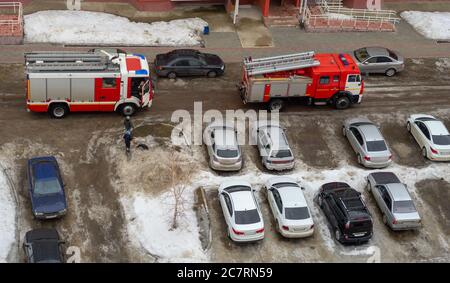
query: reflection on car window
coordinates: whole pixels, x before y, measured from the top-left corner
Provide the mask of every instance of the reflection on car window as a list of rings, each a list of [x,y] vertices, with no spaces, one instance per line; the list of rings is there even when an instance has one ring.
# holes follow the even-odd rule
[[[234,158],[238,157],[238,150],[232,149],[218,149],[216,153],[219,157],[224,158]]]
[[[404,201],[395,201],[394,203],[394,207],[393,209],[394,213],[411,213],[416,212],[416,209],[413,202],[410,200],[406,200]]]
[[[260,222],[260,218],[257,209],[252,209],[254,210],[239,211],[235,211],[235,223],[244,225],[247,224],[251,224]]]
[[[48,178],[44,179],[40,179],[35,181],[34,186],[34,193],[40,195],[54,194],[57,193],[61,192],[61,186],[58,179],[56,178]]]
[[[354,54],[356,58],[359,62],[363,62],[365,60],[369,57],[369,55],[366,49],[367,48],[363,48],[356,50],[354,53]]]
[[[309,212],[307,207],[294,207],[292,208],[285,208],[285,215],[286,219],[291,220],[301,220],[310,218]]]
[[[384,141],[383,140],[380,140],[376,141],[368,141],[367,144],[367,149],[369,152],[386,151],[387,149],[387,147]]]
[[[434,144],[439,145],[450,145],[450,135],[432,135]]]

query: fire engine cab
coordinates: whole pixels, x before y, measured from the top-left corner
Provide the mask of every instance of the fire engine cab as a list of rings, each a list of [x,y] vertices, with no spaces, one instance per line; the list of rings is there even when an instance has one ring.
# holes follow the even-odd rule
[[[268,103],[268,108],[272,111],[281,110],[288,99],[297,98],[305,98],[309,105],[332,105],[339,109],[344,109],[353,104],[361,102],[364,84],[358,67],[349,54],[315,54],[311,51],[302,53],[255,59],[250,58],[244,58],[242,80],[238,87],[244,103]]]
[[[133,115],[139,108],[150,107],[152,103],[153,92],[148,63],[145,57],[139,54],[128,54],[119,49],[110,51],[94,49],[87,52],[34,52],[25,54],[27,85],[27,105],[28,111],[37,112],[48,112],[53,118],[62,118],[70,112],[93,111],[116,111],[124,115]]]

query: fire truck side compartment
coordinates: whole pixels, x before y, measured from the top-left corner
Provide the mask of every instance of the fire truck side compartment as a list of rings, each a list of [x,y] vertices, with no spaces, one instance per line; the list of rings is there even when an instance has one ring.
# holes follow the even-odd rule
[[[92,78],[72,78],[71,81],[71,100],[74,102],[92,102],[94,97],[94,79]]]
[[[246,93],[248,94],[247,101],[250,102],[262,102],[264,98],[265,85],[270,85],[270,97],[273,98],[277,97],[280,98],[294,97],[305,96],[307,87],[312,81],[312,79],[307,77],[292,77],[286,80],[281,80],[277,81],[268,79],[266,80],[260,78],[256,79],[250,78],[249,87],[250,85],[250,91]]]
[[[47,100],[47,90],[46,79],[44,78],[32,78],[34,79],[30,79],[30,101],[33,102],[43,102]]]
[[[59,78],[57,79],[47,79],[47,99],[56,100],[65,100],[69,99],[70,101],[70,79],[68,78]]]

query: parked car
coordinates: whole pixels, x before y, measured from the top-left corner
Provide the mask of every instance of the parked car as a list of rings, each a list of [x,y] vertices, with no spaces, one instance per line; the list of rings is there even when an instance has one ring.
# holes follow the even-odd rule
[[[33,215],[39,219],[47,219],[60,217],[66,214],[67,208],[66,195],[65,197],[64,185],[56,158],[52,156],[48,156],[44,157],[37,157],[28,160],[27,168],[28,182],[28,186],[31,202]]]
[[[224,74],[225,65],[222,59],[218,56],[213,54],[203,53],[199,51],[191,49],[179,49],[163,54],[158,54],[156,57],[154,62],[157,75],[162,77],[166,77],[173,79],[179,76],[206,76],[212,78]]]
[[[403,71],[405,67],[404,61],[404,57],[397,52],[383,47],[366,47],[355,50],[352,55],[356,60],[361,73],[382,73],[389,77],[393,76],[397,73]]]
[[[277,171],[293,169],[295,165],[295,161],[294,156],[290,147],[284,130],[278,125],[263,121],[258,121],[253,127],[255,131],[254,135],[258,149],[263,165],[269,170],[277,170]]]
[[[237,131],[232,123],[215,122],[206,127],[203,138],[206,145],[209,157],[209,164],[212,169],[222,171],[237,171],[241,169],[243,164],[241,150],[237,138]]]
[[[368,175],[367,180],[367,189],[372,193],[377,204],[380,209],[383,216],[383,223],[390,227],[393,230],[403,230],[416,229],[421,227],[421,218],[407,189],[407,186],[401,182],[395,174],[391,172],[376,172]]]
[[[23,249],[28,263],[64,263],[64,254],[62,248],[64,241],[61,241],[59,234],[56,229],[51,229],[41,228],[28,231],[25,235],[25,237],[23,245]]]
[[[376,125],[366,118],[353,118],[345,120],[343,127],[343,134],[348,140],[350,144],[357,156],[358,163],[366,167],[373,168],[383,168],[389,166],[392,161],[392,154],[386,143],[384,138]]]
[[[448,130],[443,123],[431,115],[419,114],[413,114],[407,120],[407,130],[411,133],[422,150],[422,154],[424,157],[434,161],[450,161],[450,135]]]
[[[227,226],[227,234],[230,239],[237,242],[247,242],[261,240],[264,238],[264,223],[260,208],[254,195],[254,191],[248,182],[240,180],[229,180],[221,184],[219,188],[219,199]]]
[[[333,231],[335,239],[341,243],[361,243],[369,241],[371,239],[373,232],[373,227],[372,218],[361,196],[361,194],[347,184],[340,182],[334,182],[330,183],[327,183],[321,186],[317,198],[318,204],[323,211],[330,224]]]
[[[314,232],[314,223],[308,206],[301,187],[293,179],[286,177],[272,177],[265,183],[265,187],[269,204],[276,223],[276,226],[281,235],[288,238],[299,238],[311,236]]]

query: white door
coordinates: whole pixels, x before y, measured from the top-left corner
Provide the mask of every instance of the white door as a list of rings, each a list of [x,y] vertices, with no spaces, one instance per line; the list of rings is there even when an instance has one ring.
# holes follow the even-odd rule
[[[361,76],[358,74],[350,74],[346,76],[348,77],[347,78],[345,86],[345,91],[347,91],[355,95],[359,95],[361,90]]]

